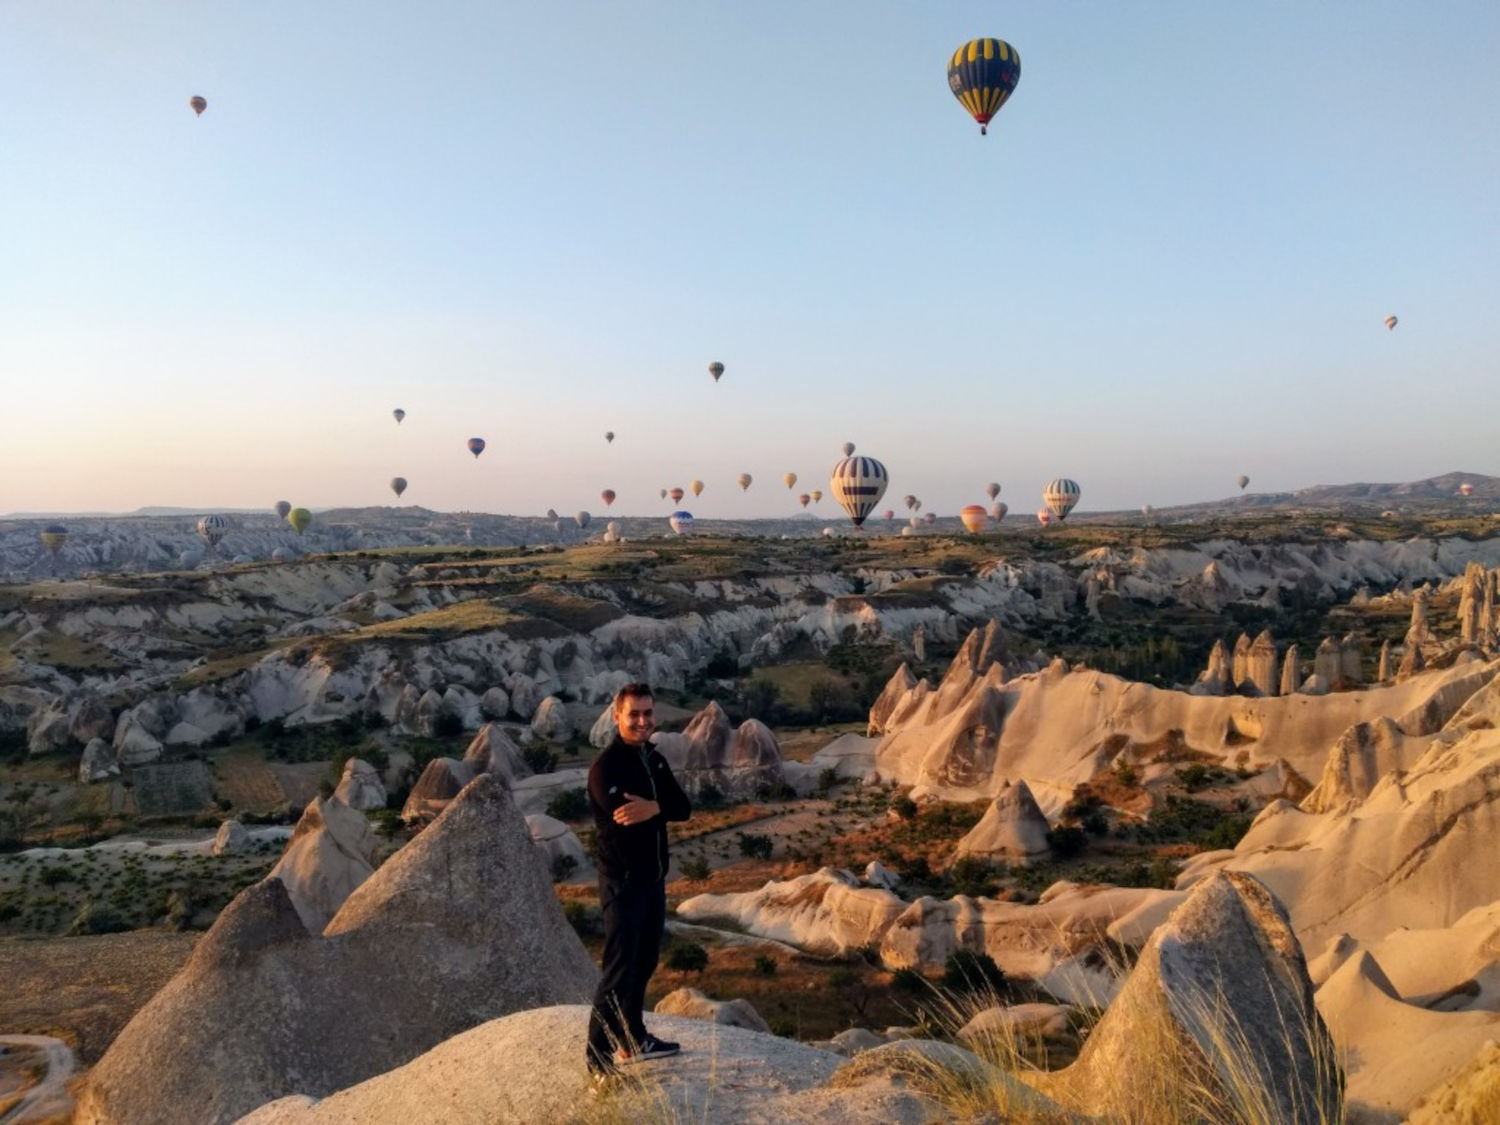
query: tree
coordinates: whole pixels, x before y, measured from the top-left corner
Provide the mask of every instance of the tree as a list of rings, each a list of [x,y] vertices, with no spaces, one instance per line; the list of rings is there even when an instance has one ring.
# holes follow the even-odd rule
[[[702,946],[693,942],[679,942],[673,944],[667,951],[666,960],[667,968],[683,974],[690,972],[702,973],[709,963],[708,951]]]

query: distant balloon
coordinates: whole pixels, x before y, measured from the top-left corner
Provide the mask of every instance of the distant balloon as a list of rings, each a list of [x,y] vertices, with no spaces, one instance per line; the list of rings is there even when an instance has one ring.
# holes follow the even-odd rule
[[[981,38],[962,45],[950,58],[947,71],[950,90],[981,127],[981,133],[985,134],[990,121],[1012,94],[1018,83],[1020,74],[1020,61],[1015,49],[1003,40],[992,38]]]
[[[668,490],[664,488],[660,490],[660,499],[666,499],[668,495]]]
[[[822,531],[822,535],[829,538],[833,537],[835,533],[832,527],[825,527]]]
[[[211,549],[216,548],[218,544],[224,537],[229,529],[229,521],[221,515],[215,514],[210,514],[202,517],[197,521],[196,528],[198,534]]]
[[[889,476],[884,464],[871,457],[850,455],[837,463],[830,470],[830,487],[833,497],[848,514],[856,527],[860,527],[882,498],[889,484]]]
[[[705,486],[703,480],[695,479],[690,482],[689,487],[695,497],[700,496]]]
[[[823,494],[821,490],[812,490],[810,494],[813,504],[821,501]]]
[[[611,489],[604,489],[601,493],[601,498],[607,507],[612,505],[616,497],[615,491]]]
[[[395,408],[392,412],[394,418],[398,425],[403,421],[406,414],[405,410],[400,408]]]
[[[669,490],[668,495],[674,504],[680,503],[685,494],[684,490],[680,487],[675,487]]]
[[[391,489],[399,499],[407,487],[407,482],[405,478],[397,476],[391,479],[390,484]]]
[[[919,511],[923,508],[923,503],[920,499],[916,499],[914,503],[913,510]]]
[[[555,509],[549,508],[546,512],[546,518],[553,520],[558,520],[558,514]]]
[[[990,517],[997,523],[1002,522],[1008,512],[1008,506],[1006,503],[997,501],[990,508]]]
[[[895,513],[894,510],[888,509],[882,513],[882,518],[889,523],[893,521],[895,517]]]
[[[476,459],[480,456],[486,447],[486,441],[482,438],[475,437],[469,439],[467,443],[467,448]]]
[[[928,512],[922,518],[923,522],[928,526],[934,525],[937,519],[936,513]]]
[[[313,521],[312,513],[308,509],[299,507],[291,510],[286,518],[288,522],[300,536]]]
[[[798,478],[796,473],[792,472],[786,472],[782,478],[785,485],[789,490],[795,485]]]
[[[1250,479],[1247,475],[1242,474],[1236,478],[1236,482],[1239,488],[1243,491],[1247,486]]]
[[[43,548],[55,557],[65,544],[69,536],[69,531],[65,526],[58,524],[50,524],[43,527],[39,534]]]
[[[1143,517],[1149,520],[1153,514],[1154,510],[1150,504],[1144,504],[1141,508],[1141,513]]]
[[[1047,507],[1059,521],[1065,520],[1067,516],[1073,509],[1081,495],[1081,489],[1077,483],[1067,478],[1056,478],[1044,488],[1043,499]]]
[[[1466,496],[1471,496],[1474,490],[1474,485],[1471,483],[1465,482],[1460,484],[1458,490],[1461,495]]]
[[[612,443],[615,437],[614,431],[606,431],[604,435],[605,439],[607,443]]]
[[[987,513],[982,506],[976,504],[963,507],[960,512],[960,519],[968,531],[972,534],[977,534],[984,528],[987,518]]]
[[[845,442],[842,447],[843,453],[846,458],[853,455],[855,448],[855,444],[852,442]]]
[[[724,364],[716,361],[709,364],[708,370],[717,384],[725,370]]]
[[[1001,491],[1001,487],[999,483],[995,482],[991,482],[986,485],[985,492],[989,499],[993,501],[997,499]]]
[[[205,98],[201,96],[194,96],[189,99],[189,104],[197,116],[201,116],[206,109],[208,104]]]
[[[753,480],[751,474],[742,472],[737,478],[737,482],[742,490],[748,490]]]
[[[1398,325],[1398,318],[1393,315],[1385,317],[1384,323],[1388,330],[1392,330]]]
[[[805,509],[811,501],[811,495],[804,493],[799,495],[798,499],[801,506]]]
[[[914,515],[908,518],[908,526],[912,529],[917,529],[921,526],[922,522],[920,517]]]
[[[669,517],[669,523],[674,533],[680,536],[686,536],[690,534],[694,523],[694,518],[690,512],[679,510],[672,513]]]
[[[577,525],[581,529],[586,529],[591,521],[591,516],[589,512],[585,510],[581,510],[576,513],[574,518]]]
[[[909,510],[913,510],[917,503],[917,498],[913,495],[909,494],[903,497],[904,506]]]
[[[292,507],[289,501],[280,500],[273,506],[278,518],[285,520],[290,512]]]
[[[621,530],[620,522],[612,520],[606,524],[606,531],[612,535],[618,537]]]
[[[914,528],[909,526],[901,528],[900,534],[903,536],[909,536],[915,534]]]
[[[1037,511],[1037,518],[1040,525],[1045,528],[1055,521],[1052,512],[1045,507]]]

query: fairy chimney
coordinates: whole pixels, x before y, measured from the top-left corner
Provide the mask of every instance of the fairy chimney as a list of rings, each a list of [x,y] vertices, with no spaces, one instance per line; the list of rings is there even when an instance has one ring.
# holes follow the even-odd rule
[[[1296,693],[1301,685],[1299,651],[1297,644],[1291,644],[1288,649],[1283,660],[1280,679],[1279,694],[1284,696]]]

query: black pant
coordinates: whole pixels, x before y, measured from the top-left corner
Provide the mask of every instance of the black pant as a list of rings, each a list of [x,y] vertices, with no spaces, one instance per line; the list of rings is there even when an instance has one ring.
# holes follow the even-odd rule
[[[618,881],[599,877],[600,902],[605,932],[601,977],[593,1001],[588,1030],[588,1063],[591,1071],[612,1067],[614,1047],[642,1040],[646,1034],[642,1014],[647,984],[658,963],[665,921],[664,881]]]

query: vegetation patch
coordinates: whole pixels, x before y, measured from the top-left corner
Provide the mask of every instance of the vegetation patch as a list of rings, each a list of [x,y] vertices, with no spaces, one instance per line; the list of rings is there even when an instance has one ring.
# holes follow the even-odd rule
[[[531,617],[554,623],[570,633],[587,634],[625,615],[623,610],[607,601],[579,596],[552,586],[536,585],[522,593],[497,599],[498,604],[514,615]]]

